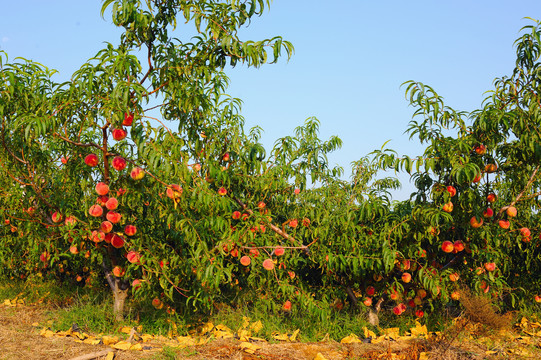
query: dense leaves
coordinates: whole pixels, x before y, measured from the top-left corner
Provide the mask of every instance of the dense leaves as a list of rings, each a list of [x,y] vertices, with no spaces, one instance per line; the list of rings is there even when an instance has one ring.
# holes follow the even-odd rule
[[[406,97],[416,110],[406,132],[426,146],[423,155],[404,158],[385,146],[353,163],[353,175],[349,181],[340,178],[344,170],[329,165],[327,155],[341,146],[340,138],[319,139],[319,120],[310,118],[291,135],[277,140],[271,150],[260,144],[260,127],[245,131],[240,113],[240,100],[228,97],[225,68],[240,63],[256,67],[293,53],[292,45],[278,37],[260,41],[243,41],[236,32],[269,4],[263,1],[106,1],[101,14],[111,11],[114,24],[124,28],[118,47],[110,44],[77,70],[66,84],[53,82],[53,71],[40,64],[19,58],[12,62],[2,52],[0,84],[1,147],[0,158],[0,219],[0,270],[4,276],[32,277],[41,276],[95,286],[107,282],[115,297],[115,309],[120,317],[126,296],[136,296],[170,312],[193,308],[209,311],[219,302],[250,302],[258,299],[277,309],[287,302],[322,314],[331,306],[340,311],[347,300],[353,307],[382,305],[397,314],[439,308],[457,300],[457,282],[501,299],[503,304],[513,305],[517,297],[528,299],[538,286],[539,254],[538,197],[540,193],[539,101],[539,24],[525,28],[525,33],[517,42],[517,67],[510,78],[497,79],[494,90],[481,109],[469,114],[448,108],[433,88],[413,80],[405,83]],[[408,201],[391,202],[390,192],[400,186],[396,178],[380,176],[381,169],[409,172],[417,188]]]

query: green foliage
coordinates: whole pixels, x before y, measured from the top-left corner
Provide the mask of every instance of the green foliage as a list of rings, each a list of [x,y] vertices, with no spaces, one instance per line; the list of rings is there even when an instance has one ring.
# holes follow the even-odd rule
[[[364,310],[364,303],[383,301],[384,310],[439,310],[449,303],[456,286],[449,276],[457,274],[468,287],[491,294],[508,307],[530,296],[540,283],[534,275],[540,271],[538,201],[541,185],[538,174],[541,158],[538,83],[540,24],[528,26],[517,44],[517,66],[510,78],[500,78],[481,109],[468,114],[449,108],[432,87],[413,81],[404,82],[406,97],[416,110],[406,132],[427,147],[420,157],[401,156],[385,145],[354,163],[351,181],[342,180],[343,168],[330,166],[327,155],[341,147],[340,138],[319,139],[319,120],[310,117],[290,135],[277,140],[269,151],[260,142],[260,127],[245,131],[239,100],[228,97],[225,67],[240,64],[257,67],[277,61],[284,51],[288,59],[294,48],[279,37],[257,41],[240,40],[238,30],[263,13],[268,1],[162,1],[105,0],[101,16],[110,11],[114,25],[124,28],[119,47],[109,44],[73,74],[70,81],[59,84],[52,80],[54,71],[41,64],[23,59],[8,60],[7,54],[0,52],[0,145],[0,219],[0,276],[26,279],[58,281],[77,287],[111,288],[116,311],[124,292],[157,312],[184,314],[193,311],[210,314],[217,303],[257,305],[274,314],[290,300],[294,319],[300,308],[321,321],[329,321],[329,304],[348,304],[354,314]],[[391,202],[390,192],[401,186],[395,178],[379,176],[382,169],[408,172],[417,186],[409,201]],[[443,241],[462,242],[464,250],[445,253],[441,247]],[[96,195],[98,182],[108,185],[108,193]],[[98,205],[106,211],[95,217],[88,211]],[[499,227],[498,220],[511,220],[510,230]],[[505,213],[513,205],[519,210],[516,217]],[[472,226],[472,219],[484,219],[482,226]],[[132,169],[143,172],[142,179],[130,174]],[[486,198],[491,192],[498,195],[493,204]],[[118,207],[109,204],[106,197],[118,199]],[[489,205],[495,214],[483,217]],[[182,26],[183,37],[174,38]],[[136,225],[135,234],[125,226]],[[485,265],[496,263],[494,271]],[[95,155],[95,164],[86,157]]]

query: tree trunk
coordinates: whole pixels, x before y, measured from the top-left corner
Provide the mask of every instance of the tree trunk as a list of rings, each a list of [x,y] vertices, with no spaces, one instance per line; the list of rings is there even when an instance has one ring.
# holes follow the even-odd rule
[[[104,270],[107,281],[113,293],[114,305],[114,312],[115,320],[120,322],[124,320],[124,312],[125,302],[128,296],[129,286],[128,282],[114,276],[103,262],[102,266]]]
[[[128,289],[122,289],[118,286],[118,282],[115,290],[113,290],[114,302],[114,313],[116,321],[120,321],[119,322],[124,320],[124,311],[125,301],[128,295]]]

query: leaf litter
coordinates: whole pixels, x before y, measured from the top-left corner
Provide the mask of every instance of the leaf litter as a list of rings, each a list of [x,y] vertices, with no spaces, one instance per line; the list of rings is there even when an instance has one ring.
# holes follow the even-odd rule
[[[239,329],[232,329],[222,324],[205,323],[196,330],[183,335],[176,334],[175,327],[166,337],[143,333],[141,328],[123,327],[118,330],[121,335],[94,334],[86,333],[75,324],[70,329],[55,331],[41,325],[46,321],[39,306],[25,304],[24,300],[16,298],[0,302],[0,360],[22,359],[29,360],[46,359],[75,359],[79,356],[87,354],[102,355],[94,359],[114,359],[118,360],[155,359],[158,353],[165,348],[175,351],[178,359],[257,359],[280,360],[313,359],[321,360],[368,359],[462,359],[540,358],[541,323],[535,319],[522,318],[511,330],[502,330],[488,338],[483,336],[475,338],[476,324],[467,324],[468,339],[459,341],[461,348],[449,346],[444,355],[434,349],[433,344],[442,339],[442,333],[428,331],[427,327],[418,322],[406,332],[401,334],[398,328],[379,329],[379,335],[365,327],[362,334],[351,334],[336,342],[327,337],[318,343],[303,343],[300,329],[287,333],[273,333],[269,340],[257,336],[263,327],[261,321],[252,322],[246,317]],[[494,337],[505,340],[503,345],[493,341]],[[459,355],[452,357],[449,350]]]

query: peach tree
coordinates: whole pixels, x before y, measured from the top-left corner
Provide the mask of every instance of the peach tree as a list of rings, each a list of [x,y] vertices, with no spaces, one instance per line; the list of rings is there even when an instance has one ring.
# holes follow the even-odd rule
[[[109,44],[72,75],[71,80],[60,84],[54,81],[54,71],[36,62],[20,59],[10,62],[7,55],[2,52],[0,113],[2,124],[0,166],[2,173],[2,254],[3,268],[23,276],[35,273],[79,273],[78,281],[98,276],[102,269],[115,297],[115,313],[121,317],[124,300],[131,288],[131,279],[144,278],[145,285],[154,282],[171,298],[173,290],[198,303],[198,289],[183,290],[197,282],[197,288],[205,287],[200,272],[208,279],[216,278],[211,268],[207,272],[204,261],[226,228],[223,214],[228,204],[222,200],[221,187],[228,185],[224,173],[232,160],[246,156],[246,161],[253,161],[260,146],[256,143],[246,150],[241,118],[238,114],[240,102],[224,94],[228,81],[223,68],[240,64],[257,67],[267,62],[276,62],[284,51],[290,56],[294,48],[280,37],[259,41],[242,41],[236,33],[269,4],[263,1],[222,2],[150,1],[108,1],[103,2],[102,15],[109,11],[115,25],[125,29],[118,45]],[[184,40],[174,37],[180,31]],[[218,279],[229,271],[222,269]],[[231,152],[239,146],[238,154]]]
[[[540,162],[539,103],[539,38],[541,27],[537,22],[524,28],[524,34],[516,41],[517,55],[516,67],[511,76],[497,79],[494,88],[480,109],[469,114],[453,110],[445,105],[442,98],[429,86],[413,81],[405,83],[407,96],[416,110],[408,130],[410,137],[417,137],[426,147],[424,154],[416,158],[400,157],[391,150],[383,149],[375,152],[375,161],[384,169],[393,169],[411,174],[417,189],[409,201],[396,206],[393,235],[398,243],[402,243],[400,255],[418,265],[410,284],[428,289],[444,304],[449,298],[458,299],[459,282],[498,299],[505,305],[514,306],[517,300],[530,301],[539,291],[539,282],[536,276],[540,265],[539,241],[541,232],[538,215],[540,187],[539,170]],[[425,258],[421,259],[414,252],[422,248]]]

